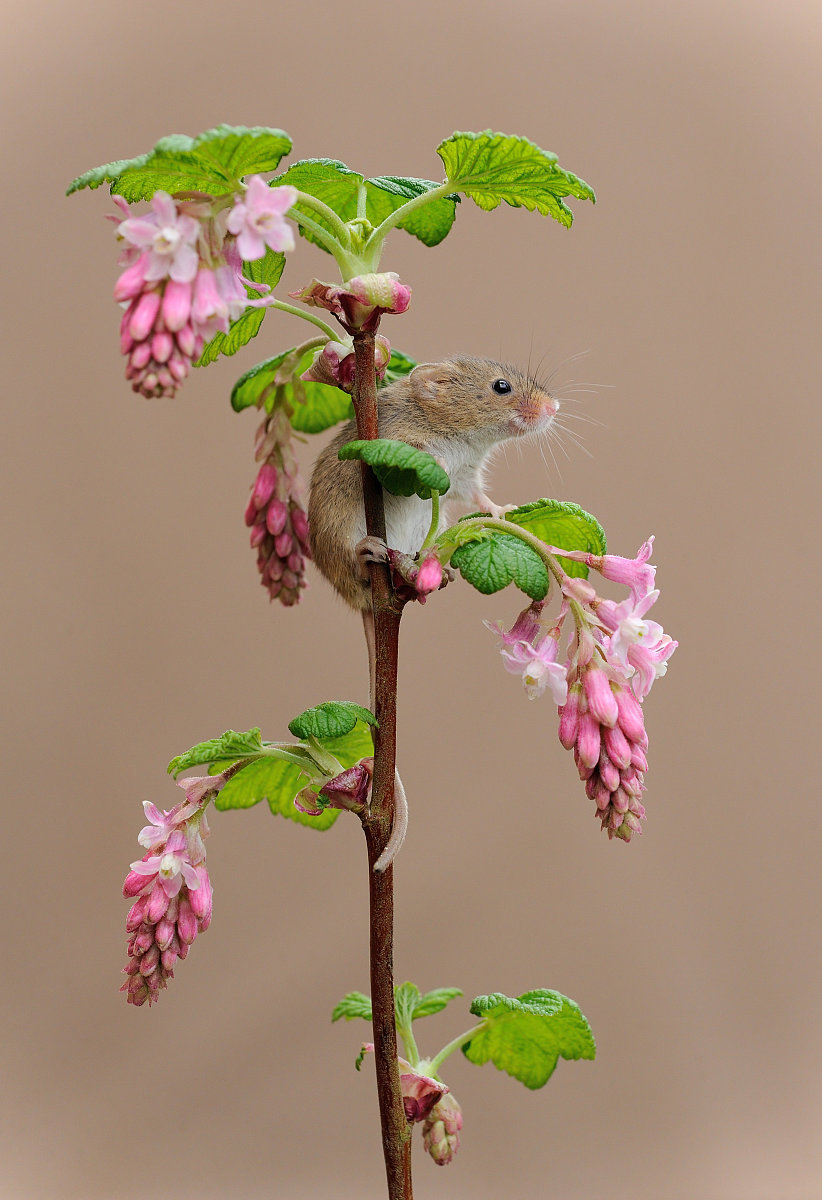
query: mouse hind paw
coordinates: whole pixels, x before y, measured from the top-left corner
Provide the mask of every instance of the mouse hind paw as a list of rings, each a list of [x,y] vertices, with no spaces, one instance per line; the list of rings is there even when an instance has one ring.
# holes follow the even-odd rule
[[[373,536],[367,536],[358,542],[354,548],[357,560],[360,578],[366,584],[369,580],[368,564],[373,563],[388,563],[388,547],[383,539]]]

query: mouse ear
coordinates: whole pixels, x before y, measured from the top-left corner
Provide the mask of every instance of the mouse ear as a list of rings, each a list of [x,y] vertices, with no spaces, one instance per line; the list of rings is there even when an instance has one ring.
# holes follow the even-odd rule
[[[448,383],[450,375],[447,363],[425,363],[416,365],[408,376],[413,391],[417,394],[424,394],[432,397],[436,395],[440,387]]]

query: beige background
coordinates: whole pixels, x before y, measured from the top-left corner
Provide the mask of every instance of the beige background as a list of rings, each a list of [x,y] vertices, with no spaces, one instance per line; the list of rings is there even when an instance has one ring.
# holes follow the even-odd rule
[[[366,1027],[329,1025],[330,1007],[349,988],[367,989],[364,854],[354,820],[320,837],[259,810],[215,816],[208,854],[217,896],[214,922],[155,1009],[132,1010],[118,993],[126,905],[119,895],[147,798],[169,807],[179,795],[164,775],[168,758],[202,737],[258,723],[275,739],[295,712],[325,697],[365,695],[358,623],[317,579],[297,612],[267,605],[242,525],[255,416],[231,413],[227,395],[236,374],[299,336],[294,320],[269,315],[257,345],[195,377],[174,402],[143,402],[124,385],[111,289],[117,268],[103,192],[63,199],[66,182],[90,165],[147,150],[160,135],[226,122],[279,124],[293,136],[296,156],[336,155],[363,172],[439,176],[435,145],[456,128],[526,133],[597,188],[597,207],[577,203],[574,230],[511,208],[488,215],[463,202],[452,235],[436,252],[394,233],[383,263],[415,287],[412,311],[385,332],[418,359],[464,350],[556,367],[558,395],[580,383],[587,456],[570,445],[560,475],[534,446],[499,459],[492,490],[500,501],[554,495],[577,501],[603,519],[612,550],[629,553],[655,532],[661,620],[682,645],[647,706],[651,741],[647,834],[627,847],[603,839],[557,734],[549,700],[530,704],[501,664],[481,618],[510,619],[520,606],[513,591],[484,600],[461,584],[407,617],[404,628],[400,747],[413,824],[398,869],[397,977],[478,992],[556,986],[579,1001],[599,1038],[596,1063],[562,1064],[546,1090],[532,1094],[502,1074],[452,1059],[446,1076],[466,1110],[463,1151],[446,1174],[415,1151],[418,1197],[555,1197],[559,1200],[816,1200],[822,1193],[819,1123],[818,579],[810,572],[817,513],[820,8],[807,0],[622,1],[382,4],[114,4],[6,1],[3,48],[5,353],[7,734],[5,747],[2,1198],[76,1200],[379,1197],[383,1189],[371,1068],[358,1077],[351,1064]],[[469,1023],[457,1004],[422,1030],[430,1052]],[[301,245],[285,275],[290,287],[330,268],[318,251]]]

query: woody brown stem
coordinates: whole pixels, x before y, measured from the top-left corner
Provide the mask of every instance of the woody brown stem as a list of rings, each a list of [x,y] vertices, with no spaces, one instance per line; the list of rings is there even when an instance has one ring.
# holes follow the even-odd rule
[[[375,631],[376,659],[374,702],[378,726],[374,733],[374,769],[370,810],[363,820],[368,856],[370,913],[370,974],[377,1087],[389,1200],[413,1200],[410,1163],[411,1128],[405,1116],[399,1078],[394,1002],[393,961],[393,865],[381,873],[373,869],[389,838],[393,823],[396,744],[396,707],[399,627],[403,605],[394,594],[388,563],[369,563]],[[355,372],[354,405],[359,438],[372,439],[378,436],[375,362],[375,332],[354,332]],[[382,488],[370,468],[362,462],[362,478],[367,534],[384,540],[386,535]]]

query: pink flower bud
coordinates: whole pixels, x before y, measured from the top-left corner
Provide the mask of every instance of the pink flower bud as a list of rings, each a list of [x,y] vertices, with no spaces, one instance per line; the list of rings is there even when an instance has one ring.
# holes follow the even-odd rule
[[[144,895],[139,897],[129,911],[126,921],[126,929],[128,933],[135,932],[143,922],[146,906],[148,902],[148,896]]]
[[[179,282],[169,279],[166,284],[163,295],[162,308],[163,320],[168,330],[175,332],[181,331],[188,321],[191,313],[192,293],[192,286],[190,282]]]
[[[178,935],[182,944],[191,945],[197,936],[197,921],[192,909],[190,901],[187,896],[180,901],[177,923]]]
[[[599,775],[608,792],[612,792],[616,790],[620,783],[620,772],[617,766],[613,763],[608,755],[601,753],[599,764]]]
[[[146,367],[151,359],[151,350],[150,343],[146,340],[136,345],[131,355],[130,362],[131,367],[139,371]]]
[[[200,920],[211,916],[212,900],[212,889],[206,866],[202,864],[195,868],[199,881],[198,889],[189,890],[188,897],[192,912]]]
[[[613,728],[603,728],[603,740],[610,758],[619,768],[626,768],[630,766],[631,760],[631,747],[620,728],[617,726]]]
[[[623,732],[628,739],[638,743],[645,735],[643,711],[639,702],[630,690],[626,688],[618,688],[615,694],[618,710],[618,723]]]
[[[635,768],[639,771],[645,772],[648,768],[647,758],[642,748],[634,742],[631,747],[631,766]]]
[[[614,726],[618,718],[618,710],[617,703],[608,678],[604,671],[594,668],[590,668],[584,674],[583,680],[586,698],[590,712],[604,726]]]
[[[265,508],[272,496],[277,483],[278,474],[275,466],[270,463],[264,463],[259,471],[252,490],[252,499],[258,509]]]
[[[115,285],[114,292],[114,298],[119,303],[134,299],[143,291],[145,282],[145,273],[147,266],[148,256],[143,254],[121,274]]]
[[[153,924],[159,921],[162,916],[166,913],[169,903],[169,897],[159,879],[153,886],[148,898],[148,902],[146,912],[146,919]]]
[[[127,874],[123,887],[123,893],[124,897],[129,898],[135,897],[145,890],[147,890],[153,879],[156,879],[156,873],[153,875],[146,875],[132,870]]]
[[[416,582],[417,591],[424,595],[437,590],[441,585],[443,577],[443,570],[442,565],[436,555],[432,553],[426,556],[420,566]]]
[[[292,545],[292,538],[290,533],[286,529],[275,537],[275,549],[278,556],[283,559],[287,558],[291,551]]]
[[[273,500],[269,505],[266,514],[266,526],[270,534],[275,537],[281,534],[285,528],[288,518],[288,509],[284,503],[280,500]]]
[[[181,354],[187,358],[192,359],[198,356],[202,348],[202,345],[197,346],[197,339],[190,324],[186,324],[176,332],[176,341]]]
[[[172,336],[169,332],[163,330],[154,334],[151,340],[151,354],[154,360],[159,363],[166,363],[170,357],[174,347],[174,342]],[[170,383],[174,381],[169,378]]]
[[[569,689],[566,703],[558,709],[560,718],[559,727],[559,740],[565,749],[571,749],[577,741],[579,725],[579,686],[576,685]]]
[[[601,744],[600,731],[600,723],[588,712],[580,713],[577,747],[581,762],[587,767],[595,767],[599,761]]]
[[[158,314],[161,300],[160,292],[155,290],[143,292],[136,304],[130,320],[129,331],[136,341],[143,341],[148,335],[153,327]]]
[[[294,506],[291,511],[292,528],[300,541],[304,552],[307,550],[309,539],[309,527],[307,514],[304,509],[298,506]]]

